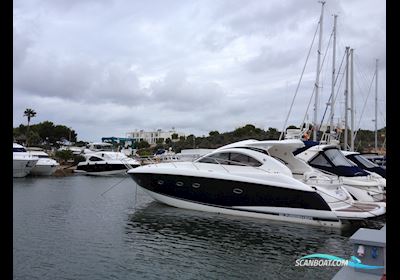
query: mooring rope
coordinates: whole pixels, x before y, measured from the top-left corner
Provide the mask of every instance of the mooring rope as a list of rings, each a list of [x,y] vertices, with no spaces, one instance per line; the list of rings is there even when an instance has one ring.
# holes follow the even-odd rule
[[[124,178],[115,184],[113,185],[108,189],[102,193],[101,192],[101,196],[102,196],[109,191],[121,183],[129,177],[126,177]]]

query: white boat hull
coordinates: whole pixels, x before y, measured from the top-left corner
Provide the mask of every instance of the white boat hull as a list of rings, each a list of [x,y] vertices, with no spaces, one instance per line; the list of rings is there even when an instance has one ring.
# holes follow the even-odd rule
[[[21,178],[27,176],[35,165],[37,161],[38,160],[26,159],[14,159],[13,162],[13,177],[16,178]]]
[[[40,165],[36,164],[36,166],[32,168],[30,174],[36,176],[49,176],[53,174],[57,169],[57,167],[60,165]]]

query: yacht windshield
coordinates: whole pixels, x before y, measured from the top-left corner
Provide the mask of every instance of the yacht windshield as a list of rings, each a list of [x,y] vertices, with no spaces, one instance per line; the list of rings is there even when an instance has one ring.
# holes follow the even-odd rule
[[[13,148],[13,152],[26,152],[25,148]]]
[[[329,149],[324,151],[325,154],[332,163],[336,166],[346,166],[350,167],[355,166],[357,165],[351,163],[339,150],[335,149]]]
[[[199,162],[205,163],[220,164],[227,165],[231,165],[250,166],[257,167],[262,165],[262,163],[255,159],[247,155],[235,152],[220,152],[222,153],[217,153],[203,158],[198,161]]]
[[[361,155],[356,155],[353,157],[357,159],[355,160],[358,160],[361,164],[367,168],[372,168],[377,167],[379,166],[375,164]]]

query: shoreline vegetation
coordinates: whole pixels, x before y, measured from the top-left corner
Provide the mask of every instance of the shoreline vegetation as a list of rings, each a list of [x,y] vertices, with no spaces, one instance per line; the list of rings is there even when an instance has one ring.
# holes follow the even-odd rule
[[[78,137],[77,133],[71,128],[64,125],[55,125],[50,121],[46,121],[28,126],[21,124],[13,130],[14,141],[23,144],[42,148],[48,152],[50,156],[60,162],[60,166],[55,174],[57,176],[62,176],[65,174],[73,173],[73,167],[85,158],[81,155],[75,155],[69,150],[57,151],[62,145],[68,143],[83,148],[89,143],[84,141],[77,141]],[[266,140],[278,140],[281,132],[276,129],[269,127],[266,131],[251,124],[247,124],[232,131],[220,133],[216,130],[210,131],[208,135],[196,136],[192,134],[178,139],[160,139],[157,144],[151,145],[147,141],[134,142],[131,148],[136,150],[136,154],[141,157],[146,157],[153,156],[157,150],[161,149],[170,150],[178,154],[183,149],[215,149],[227,144],[247,139]],[[355,145],[355,150],[361,152],[372,152],[374,147],[375,135],[374,131],[358,129]],[[386,127],[378,130],[378,148],[384,147],[386,132]],[[121,144],[113,142],[114,148],[117,151],[123,148]],[[292,125],[287,128],[298,128]],[[384,148],[377,152],[385,152]],[[343,139],[344,135],[342,133],[341,138],[343,144]]]

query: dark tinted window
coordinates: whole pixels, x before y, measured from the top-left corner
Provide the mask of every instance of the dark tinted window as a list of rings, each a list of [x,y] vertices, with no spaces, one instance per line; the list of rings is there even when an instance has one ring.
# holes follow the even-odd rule
[[[25,152],[27,151],[23,148],[13,148],[13,152]]]
[[[49,156],[45,155],[39,155],[36,157],[43,158],[49,158]]]
[[[204,158],[198,161],[204,163],[223,164],[227,165],[229,160],[229,153],[217,153]]]
[[[93,156],[89,158],[89,161],[103,161],[103,159],[96,157]]]
[[[331,165],[325,158],[322,154],[320,154],[312,160],[311,159],[310,164],[318,166],[328,167],[332,167]]]
[[[371,168],[378,167],[378,165],[369,160],[361,155],[355,155],[354,157],[363,165],[367,168]]]
[[[261,163],[257,160],[249,156],[243,154],[237,153],[230,153],[230,164],[233,165],[244,165],[257,166],[261,166]],[[235,164],[236,163],[238,164]]]
[[[257,160],[249,156],[239,153],[217,153],[219,154],[214,154],[212,155],[199,160],[199,162],[206,163],[220,164],[229,165],[252,166],[261,166],[262,164]]]
[[[348,161],[348,159],[337,149],[329,149],[324,151],[325,155],[332,161],[335,166],[356,166],[356,165]]]

